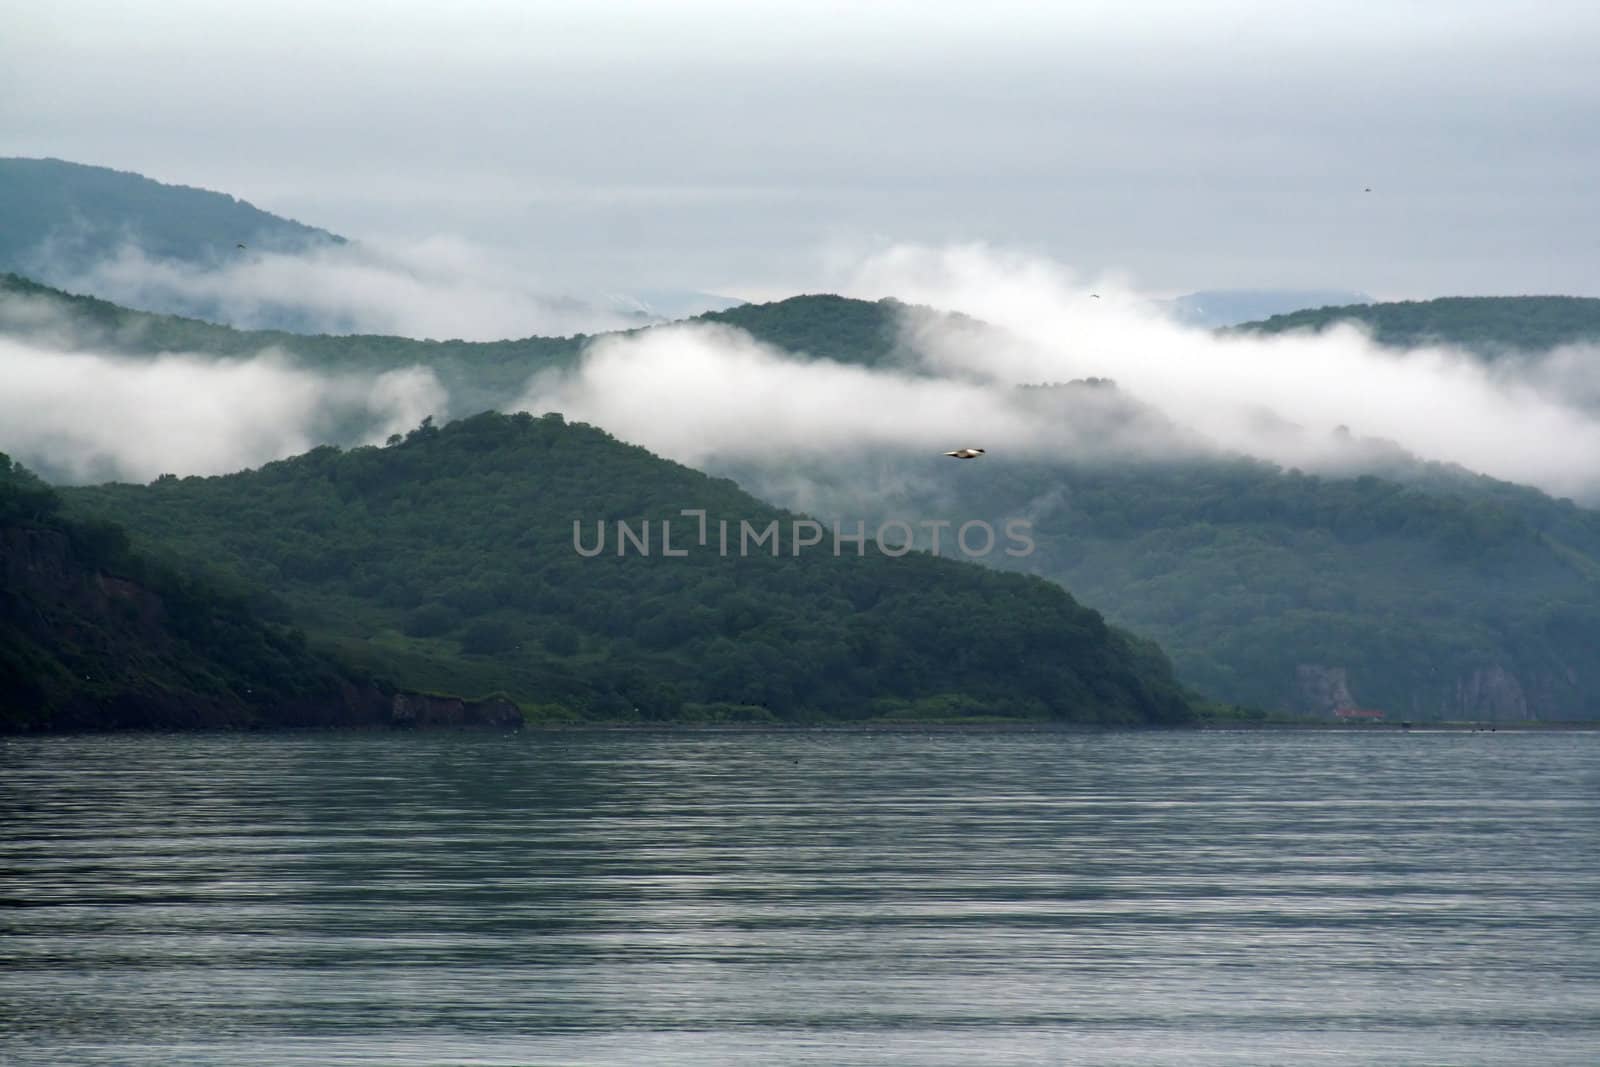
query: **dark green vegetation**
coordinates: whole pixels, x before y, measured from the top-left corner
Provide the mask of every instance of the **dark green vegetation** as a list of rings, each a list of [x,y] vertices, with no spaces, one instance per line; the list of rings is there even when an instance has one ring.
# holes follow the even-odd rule
[[[268,597],[183,574],[130,549],[126,533],[113,523],[64,517],[58,494],[0,453],[0,730],[167,726],[303,724],[378,719],[386,710],[386,695],[308,647],[301,633],[289,624],[283,605]]]
[[[1167,463],[1041,463],[990,456],[931,477],[919,460],[874,473],[886,484],[907,487],[878,496],[879,514],[952,519],[1030,517],[1037,551],[1026,559],[990,558],[1058,580],[1113,621],[1160,643],[1185,683],[1218,699],[1315,715],[1350,706],[1383,709],[1394,719],[1600,719],[1600,515],[1532,490],[1436,468],[1409,484],[1377,477],[1322,478],[1253,461],[1209,459]],[[857,485],[863,471],[814,471],[819,484]]]
[[[1334,290],[1206,290],[1159,302],[1165,311],[1180,323],[1198,327],[1224,327],[1310,308],[1318,308],[1370,302],[1370,297],[1361,292]]]
[[[1351,440],[1351,476],[1315,476],[1219,454],[1167,465],[1102,457],[1074,463],[1034,463],[993,455],[970,467],[933,470],[920,458],[810,470],[817,484],[838,489],[844,515],[860,516],[861,484],[895,487],[870,497],[879,516],[1031,518],[1039,550],[1026,560],[991,559],[1057,580],[1117,623],[1155,639],[1172,658],[1181,679],[1214,698],[1315,714],[1354,704],[1419,719],[1600,719],[1600,514],[1534,490],[1417,459],[1384,442]],[[1340,322],[1347,312],[1367,313],[1385,343],[1443,342],[1490,354],[1600,337],[1600,301],[1569,298],[1475,298],[1311,312],[1269,320],[1264,326]],[[1039,389],[1039,402],[1059,402],[1064,423],[1093,428],[1092,438],[1159,437],[1172,429],[1133,398],[1115,404],[1102,381],[1096,389]],[[792,302],[738,310],[747,322],[766,318],[769,336],[805,335],[805,325],[785,321],[795,315],[852,323],[838,352],[861,351],[873,332],[833,310]],[[748,486],[764,485],[767,472],[753,466],[731,472]]]
[[[516,396],[536,371],[575,367],[590,336],[536,337],[489,342],[420,340],[384,335],[310,335],[280,330],[245,330],[188,317],[134,310],[94,297],[69,293],[18,274],[0,272],[0,334],[66,348],[140,357],[180,351],[222,357],[249,357],[269,350],[287,353],[308,368],[338,373],[378,373],[419,364],[432,367],[452,394],[452,410],[438,415],[461,414],[503,404]],[[943,327],[987,328],[961,315],[944,315],[889,299],[870,302],[818,294],[708,313],[697,319],[740,328],[763,342],[794,353],[871,366],[902,363],[909,359],[901,336],[905,315],[936,317]]]
[[[1185,682],[1218,699],[1319,713],[1346,702],[1418,718],[1594,718],[1600,632],[1595,620],[1600,553],[1594,513],[1535,491],[1418,460],[1371,442],[1358,463],[1367,477],[1312,477],[1220,455],[1175,467],[1107,460],[1074,465],[1018,463],[996,453],[975,464],[921,468],[918,460],[887,457],[873,470],[816,470],[821,483],[856,487],[909,470],[908,485],[935,488],[878,497],[879,513],[957,518],[1031,516],[1040,550],[1025,565],[1071,589],[1114,621],[1161,642]],[[435,367],[453,394],[452,408],[502,406],[540,369],[575,365],[587,338],[533,339],[485,344],[242,332],[42,291],[14,278],[0,286],[0,321],[15,307],[52,306],[98,346],[146,355],[173,348],[239,356],[275,345],[320,369],[367,373],[422,363]],[[846,362],[900,365],[906,358],[900,316],[934,314],[897,304],[811,296],[705,316],[790,350]],[[1583,315],[1600,301],[1509,298],[1433,302],[1419,307],[1481,309],[1501,325],[1488,332],[1481,317],[1439,318],[1429,333],[1452,344],[1496,346],[1511,337],[1571,340],[1584,334]],[[332,635],[344,619],[363,619],[363,644],[387,657],[422,656],[443,665],[481,612],[410,603],[418,618],[383,637],[383,619],[340,601],[316,627]],[[1104,401],[1093,411],[1063,411],[1067,421],[1096,426],[1097,437],[1153,436],[1169,431],[1131,400],[1126,409]],[[1572,311],[1560,331],[1531,332],[1544,307]],[[753,489],[765,484],[767,471],[722,469]],[[251,579],[274,583],[283,577],[270,569],[243,570]],[[470,556],[486,548],[466,542],[451,550]],[[868,516],[855,504],[839,513],[850,520]],[[442,628],[427,639],[403,632],[412,629]],[[28,316],[10,315],[12,333]]]
[[[436,341],[377,335],[308,335],[278,330],[242,330],[192,318],[133,310],[97,298],[69,294],[13,274],[0,276],[0,332],[59,348],[145,357],[171,352],[195,353],[219,357],[250,357],[269,351],[287,354],[302,366],[335,374],[373,375],[420,364],[432,367],[451,395],[451,410],[438,416],[504,405],[519,394],[535,371],[575,366],[588,338],[581,335],[565,338],[534,337],[496,342]],[[352,428],[351,441],[361,437],[361,428]]]
[[[289,251],[344,241],[327,232],[264,212],[229,195],[183,186],[166,185],[132,173],[52,159],[0,158],[0,270],[16,271],[49,281],[62,282],[129,245],[140,248],[147,257],[207,266],[221,263],[236,255],[240,242],[252,248]]]
[[[169,352],[198,353],[220,357],[248,357],[267,351],[287,353],[305,367],[338,374],[375,374],[416,365],[431,366],[450,394],[449,410],[434,413],[442,419],[505,406],[520,395],[535,372],[575,368],[590,337],[583,335],[559,338],[537,337],[492,342],[436,341],[374,335],[309,335],[277,330],[242,330],[186,317],[133,310],[97,298],[66,293],[15,274],[0,274],[0,333],[62,348],[147,357]],[[767,344],[820,358],[875,366],[907,359],[901,340],[902,315],[936,316],[943,325],[984,328],[972,320],[886,300],[872,303],[833,296],[806,296],[765,305],[749,305],[701,316],[701,320],[738,327]],[[358,427],[343,443],[360,439]]]
[[[760,305],[749,304],[700,316],[703,321],[717,322],[741,329],[762,342],[793,353],[874,367],[910,362],[903,343],[902,316],[911,307],[891,299],[869,302],[828,294],[816,294]]]
[[[208,564],[231,581],[278,590],[313,639],[408,687],[478,695],[500,690],[541,715],[625,719],[769,719],[1021,716],[1079,722],[1176,723],[1192,714],[1156,647],[1115,629],[1048,581],[924,555],[832,554],[831,541],[792,555],[789,515],[762,504],[735,487],[557,417],[483,415],[443,427],[423,426],[389,448],[324,449],[240,475],[66,490],[75,511],[124,521],[141,542]],[[782,556],[761,545],[740,559],[737,536],[741,520],[758,530],[779,521]],[[650,555],[617,552],[616,520],[650,524]],[[593,546],[596,520],[608,524],[606,552],[586,559],[574,549],[574,520]],[[713,534],[704,548],[685,509],[705,508]],[[687,557],[661,556],[662,520],[670,521],[673,548],[689,547]],[[735,534],[728,557],[719,554],[717,519],[728,518]]]
[[[1520,297],[1460,297],[1312,309],[1276,316],[1233,328],[1242,332],[1276,333],[1322,330],[1339,323],[1352,322],[1367,326],[1380,344],[1407,349],[1428,344],[1449,344],[1489,357],[1512,351],[1539,352],[1565,344],[1600,341],[1600,299],[1559,296],[1524,296]]]

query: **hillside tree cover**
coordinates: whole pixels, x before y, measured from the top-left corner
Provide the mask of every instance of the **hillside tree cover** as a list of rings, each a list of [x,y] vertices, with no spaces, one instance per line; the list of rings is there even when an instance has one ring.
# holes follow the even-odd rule
[[[1583,691],[1591,689],[1595,560],[1600,559],[1593,512],[1536,491],[1409,457],[1380,443],[1368,448],[1364,474],[1314,476],[1217,454],[1177,467],[1119,462],[1038,465],[989,456],[972,471],[942,472],[940,494],[880,499],[881,513],[910,509],[921,515],[1034,516],[1040,549],[1025,565],[1063,584],[1116,621],[1161,642],[1187,683],[1221,699],[1276,708],[1307,707],[1298,682],[1301,666],[1345,671],[1354,700],[1424,717],[1531,714],[1581,718],[1596,714]],[[170,347],[233,355],[277,343],[315,367],[384,370],[419,362],[434,366],[460,395],[491,404],[517,392],[533,371],[577,364],[587,338],[531,339],[485,344],[253,333],[139,313],[40,289],[13,277],[0,290],[47,301],[99,340],[150,354]],[[705,316],[806,356],[878,365],[903,363],[902,316],[932,311],[814,295]],[[1599,302],[1530,297],[1427,302],[1436,317],[1428,332],[1452,343],[1571,340],[1600,324]],[[1168,432],[1130,397],[1128,405],[1102,404],[1099,419],[1125,435]],[[828,470],[812,471],[819,484],[860,488],[885,471]],[[775,483],[770,471],[724,463],[718,471],[757,489]],[[1562,311],[1560,330],[1531,330],[1547,309]],[[450,609],[430,610],[440,634],[454,632]]]
[[[787,531],[804,517],[779,511],[720,481],[558,417],[484,414],[441,427],[426,423],[389,447],[330,447],[240,474],[64,490],[75,511],[125,522],[141,544],[205,563],[231,581],[278,590],[312,638],[406,687],[476,696],[498,691],[550,717],[777,719],[1014,716],[1075,722],[1178,723],[1193,712],[1157,646],[1117,629],[1051,582],[919,553],[886,557],[871,543],[834,554],[831,540],[796,555]],[[684,509],[704,509],[712,531],[720,520],[784,529],[780,554],[723,552],[713,543],[673,558],[661,554],[661,522],[672,522],[673,544],[682,546],[697,526]],[[575,549],[574,522],[591,545],[596,521],[612,531],[606,552],[587,558]],[[651,522],[653,553],[618,548],[617,521],[637,532]]]
[[[152,258],[212,266],[236,254],[237,245],[288,251],[344,242],[343,237],[262,211],[226,194],[153,181],[137,174],[53,159],[0,158],[0,271],[16,271],[47,281],[61,281],[130,245]]]
[[[310,647],[281,602],[260,591],[166,566],[131,548],[126,532],[114,523],[66,515],[59,494],[0,453],[0,731],[21,729],[286,724],[338,720],[341,691],[366,679]]]
[[[1517,297],[1458,297],[1307,309],[1233,327],[1235,332],[1272,334],[1299,331],[1319,332],[1339,323],[1355,323],[1368,328],[1378,343],[1400,349],[1440,343],[1462,348],[1490,358],[1510,352],[1540,352],[1563,345],[1600,341],[1600,299],[1563,296],[1521,296]]]
[[[1342,675],[1353,703],[1416,719],[1600,719],[1600,515],[1531,490],[1489,481],[1481,489],[1443,472],[1430,490],[1375,476],[1325,477],[1242,459],[1107,463],[1046,462],[987,456],[982,471],[961,468],[929,480],[922,460],[877,464],[873,471],[815,465],[786,475],[807,477],[814,499],[827,499],[827,485],[855,507],[863,497],[849,488],[872,478],[889,487],[866,515],[918,514],[952,519],[1029,517],[1037,550],[1025,559],[993,555],[988,562],[1019,568],[1059,581],[1112,620],[1160,643],[1185,683],[1220,700],[1307,713],[1328,713],[1302,685],[1302,668]],[[765,472],[748,470],[744,482],[758,485]]]

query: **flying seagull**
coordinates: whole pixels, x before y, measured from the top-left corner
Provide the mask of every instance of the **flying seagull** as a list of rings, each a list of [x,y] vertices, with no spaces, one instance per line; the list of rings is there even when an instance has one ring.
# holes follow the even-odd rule
[[[1096,293],[1089,294],[1090,298],[1095,299],[1101,299],[1100,295]]]
[[[243,242],[235,244],[238,249],[245,249],[247,246]]]
[[[973,459],[984,454],[985,450],[981,448],[974,448],[966,447],[944,453],[945,456],[961,459]]]

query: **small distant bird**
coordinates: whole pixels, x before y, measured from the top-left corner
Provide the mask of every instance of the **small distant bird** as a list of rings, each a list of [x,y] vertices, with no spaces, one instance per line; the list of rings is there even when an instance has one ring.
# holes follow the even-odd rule
[[[1096,293],[1089,294],[1090,298],[1095,299],[1101,299],[1100,295]]]
[[[237,243],[236,246],[239,249],[245,249],[247,246],[243,243]]]
[[[944,453],[945,456],[961,459],[971,459],[976,458],[984,454],[985,450],[981,448],[972,448],[968,447],[955,450]]]
[[[1372,191],[1371,187],[1364,187],[1364,192],[1368,193],[1372,192]]]

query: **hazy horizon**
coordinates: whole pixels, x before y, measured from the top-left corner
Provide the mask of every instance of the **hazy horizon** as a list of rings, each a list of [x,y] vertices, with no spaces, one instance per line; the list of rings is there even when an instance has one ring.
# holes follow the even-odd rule
[[[325,6],[244,2],[219,21],[198,0],[73,0],[49,7],[15,5],[0,51],[0,155],[60,158],[224,193],[359,243],[300,255],[253,249],[218,267],[154,261],[129,248],[81,272],[82,290],[142,307],[194,301],[243,326],[282,306],[362,332],[483,340],[630,326],[625,294],[647,288],[766,300],[812,291],[901,300],[976,315],[1017,337],[976,382],[937,336],[916,338],[932,384],[830,365],[800,366],[731,334],[668,332],[595,344],[580,374],[531,384],[503,403],[565,403],[617,433],[685,460],[844,433],[837,396],[857,389],[870,397],[861,444],[910,439],[929,447],[983,415],[986,439],[1031,449],[1060,444],[1004,393],[1020,381],[1107,375],[1199,441],[1284,463],[1324,463],[1334,426],[1552,492],[1592,495],[1600,484],[1600,423],[1580,399],[1597,393],[1589,347],[1493,373],[1458,352],[1428,347],[1393,359],[1352,330],[1314,338],[1226,340],[1164,320],[1151,300],[1202,290],[1359,290],[1379,299],[1534,292],[1600,296],[1587,176],[1600,161],[1600,145],[1585,134],[1600,97],[1584,42],[1600,10],[1561,0],[1528,12],[1486,0],[1404,3],[1361,13],[1317,0],[1288,18],[1259,0],[1088,2],[1065,9],[1005,0],[977,9],[958,3],[588,3]],[[214,470],[286,454],[342,413],[367,411],[383,431],[449,403],[425,368],[406,380],[328,382],[269,353],[214,368],[176,352],[152,367],[93,352],[58,361],[8,341],[18,380],[7,415],[29,440],[56,442],[81,471]],[[649,379],[657,349],[675,361],[656,391],[702,419],[688,443],[659,425],[663,404],[629,384]],[[108,437],[103,417],[123,388],[150,398],[136,453]],[[223,410],[256,410],[222,448],[203,447]],[[748,387],[731,409],[704,400],[721,374]]]
[[[1600,148],[1585,132],[1600,100],[1585,43],[1600,26],[1600,10],[1563,0],[1529,9],[1493,2],[1399,4],[1356,12],[1331,2],[1302,5],[1291,20],[1259,0],[1077,4],[1065,9],[1003,0],[979,9],[953,3],[587,3],[342,6],[244,2],[220,19],[196,2],[73,0],[51,6],[7,4],[9,32],[0,43],[0,155],[51,156],[229,193],[269,211],[369,242],[406,246],[451,240],[566,292],[588,295],[648,287],[696,290],[756,300],[822,288],[833,260],[875,254],[899,244],[989,244],[1121,279],[1152,296],[1208,289],[1357,289],[1381,299],[1528,293],[1600,294],[1592,266],[1599,242],[1586,186]]]
[[[788,460],[828,453],[934,454],[970,443],[990,447],[989,463],[1064,456],[1114,462],[1129,458],[1236,455],[1327,473],[1381,469],[1399,456],[1446,463],[1593,503],[1600,493],[1600,413],[1587,398],[1600,395],[1599,348],[1581,344],[1493,363],[1441,344],[1389,350],[1352,325],[1313,334],[1223,335],[1175,322],[1117,279],[1085,276],[1059,263],[978,246],[903,246],[837,268],[838,290],[861,299],[893,294],[913,305],[965,313],[956,321],[909,310],[900,317],[905,364],[871,367],[840,361],[827,349],[802,355],[774,348],[731,326],[687,323],[591,337],[575,368],[537,370],[492,405],[503,411],[560,412],[687,465],[709,469],[754,463],[778,471]],[[0,339],[0,359],[12,369],[13,387],[0,397],[0,419],[10,428],[6,446],[28,464],[48,459],[53,475],[75,481],[225,473],[304,451],[353,418],[367,428],[360,439],[374,444],[427,416],[465,416],[426,360],[383,373],[339,374],[298,361],[272,346],[241,359],[169,352],[153,358],[119,356],[49,303],[13,297],[7,314],[27,331]],[[1019,385],[1089,378],[1115,379],[1116,399],[1076,409],[1071,417],[1034,401]],[[343,274],[317,275],[318,284],[340,284]]]

